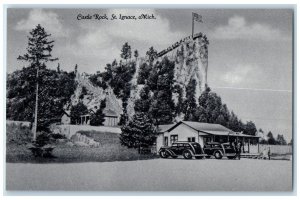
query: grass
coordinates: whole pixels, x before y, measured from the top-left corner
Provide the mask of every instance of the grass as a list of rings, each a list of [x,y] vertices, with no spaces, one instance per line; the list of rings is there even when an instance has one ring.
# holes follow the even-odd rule
[[[119,135],[115,133],[111,133],[91,131],[85,131],[80,133],[93,138],[101,144],[100,147],[94,148],[90,147],[70,146],[65,145],[67,141],[62,143],[58,143],[54,144],[56,146],[53,152],[53,158],[35,158],[25,144],[7,143],[6,147],[6,161],[12,163],[61,163],[84,162],[99,162],[122,161],[141,160],[148,159],[152,159],[157,157],[154,155],[144,155],[138,154],[137,149],[130,149],[126,147],[121,145],[119,141]]]

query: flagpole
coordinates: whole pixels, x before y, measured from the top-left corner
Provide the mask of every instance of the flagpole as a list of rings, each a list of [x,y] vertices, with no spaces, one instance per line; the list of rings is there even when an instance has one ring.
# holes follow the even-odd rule
[[[192,12],[192,38],[193,40],[194,28],[194,14]]]

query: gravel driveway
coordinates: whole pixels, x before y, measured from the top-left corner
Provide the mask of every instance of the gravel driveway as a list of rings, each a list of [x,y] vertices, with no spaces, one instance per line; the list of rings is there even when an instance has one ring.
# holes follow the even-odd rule
[[[199,160],[169,159],[157,159],[151,160],[113,162],[92,163],[44,164],[6,163],[6,186],[7,190],[41,190],[86,191],[292,191],[292,162],[279,160],[254,160],[250,159],[234,160],[217,160],[213,159]]]

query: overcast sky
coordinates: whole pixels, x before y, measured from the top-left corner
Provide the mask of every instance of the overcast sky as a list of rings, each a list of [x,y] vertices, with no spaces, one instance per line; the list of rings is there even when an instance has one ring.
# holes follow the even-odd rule
[[[207,35],[210,42],[209,49],[208,82],[209,86],[222,97],[223,102],[245,122],[249,120],[254,121],[258,128],[262,128],[265,132],[272,131],[274,135],[283,134],[289,143],[292,136],[292,50],[292,27],[293,11],[276,9],[270,10],[258,9],[254,10],[242,9],[202,9],[184,10],[178,9],[138,10],[68,9],[8,9],[7,24],[7,72],[9,73],[26,65],[15,58],[25,53],[28,32],[40,23],[52,37],[55,41],[53,55],[59,58],[59,62],[62,69],[69,71],[74,69],[75,64],[78,64],[78,71],[83,72],[94,73],[98,70],[102,71],[107,63],[120,58],[120,49],[125,42],[129,42],[132,48],[138,50],[143,57],[147,49],[152,46],[159,51],[166,48],[177,41],[191,34],[192,20],[192,11],[202,15],[204,23],[195,22],[195,32],[202,32]],[[77,20],[77,15],[107,14],[109,19],[112,14],[133,15],[147,14],[154,14],[157,20]],[[51,68],[56,68],[58,62],[47,65]]]

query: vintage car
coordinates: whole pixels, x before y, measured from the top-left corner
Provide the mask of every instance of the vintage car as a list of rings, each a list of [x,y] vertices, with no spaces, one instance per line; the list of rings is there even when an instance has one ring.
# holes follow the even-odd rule
[[[203,150],[200,144],[195,142],[181,142],[177,141],[177,142],[172,143],[172,146],[165,146],[160,148],[159,153],[160,157],[163,158],[169,158],[167,157],[177,158],[178,156],[182,156],[186,159],[192,159],[193,157],[197,159],[201,159],[205,157],[206,155]]]
[[[237,157],[237,153],[235,147],[231,145],[228,143],[221,143],[215,142],[212,142],[205,144],[203,148],[205,154],[207,154],[206,158],[211,158],[209,157],[213,156],[217,159],[222,159],[222,157],[226,157],[229,159],[234,159]]]

